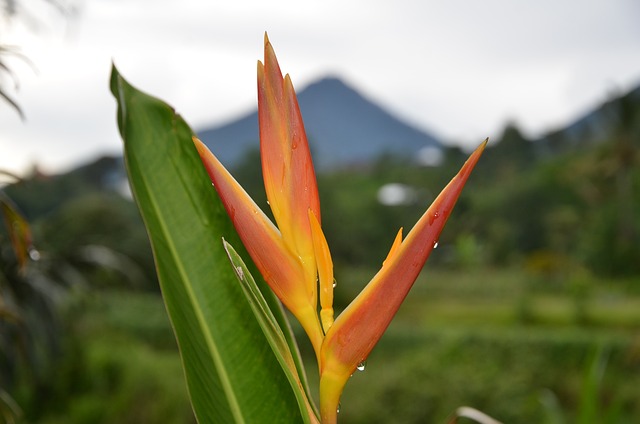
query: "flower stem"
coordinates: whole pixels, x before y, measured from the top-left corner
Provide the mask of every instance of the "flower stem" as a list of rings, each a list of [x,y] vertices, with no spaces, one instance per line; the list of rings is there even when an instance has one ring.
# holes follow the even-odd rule
[[[336,424],[338,411],[340,404],[340,399],[345,381],[341,378],[332,373],[323,372],[320,378],[320,404],[321,424]]]

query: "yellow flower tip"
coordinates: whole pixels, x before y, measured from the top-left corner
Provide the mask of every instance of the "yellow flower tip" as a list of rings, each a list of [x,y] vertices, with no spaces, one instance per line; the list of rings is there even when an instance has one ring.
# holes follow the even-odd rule
[[[456,177],[458,177],[466,181],[469,175],[474,168],[480,157],[484,151],[488,143],[489,139],[490,138],[486,138],[475,150],[469,157],[459,172]]]
[[[402,242],[402,234],[403,228],[401,227],[398,232],[395,238],[391,248],[386,258],[383,262],[382,266],[384,267],[386,263],[390,262],[393,258],[399,249],[400,246]]]
[[[320,289],[321,320],[324,332],[326,333],[333,323],[333,285],[334,281],[333,272],[333,263],[327,241],[322,230],[318,219],[312,209],[308,208],[308,217],[317,270]]]
[[[261,86],[264,80],[264,66],[262,62],[263,61],[258,60],[257,63],[258,86],[259,91]]]
[[[281,83],[282,79],[282,76],[275,52],[273,47],[265,33],[264,56],[264,63],[267,68],[273,67],[273,77],[279,77]],[[271,71],[268,72],[271,74]]]
[[[323,329],[323,330],[326,335],[326,332],[330,329],[333,324],[334,320],[334,311],[332,307],[328,307],[330,308],[322,308],[320,312],[320,316]]]
[[[285,92],[288,96],[286,97],[291,97],[295,98],[295,90],[294,90],[292,81],[290,75],[286,73],[283,79],[283,86],[286,91]]]
[[[202,149],[206,149],[208,150],[204,144],[197,136],[193,135],[192,137],[192,141],[196,147],[196,148],[200,155],[202,151]]]

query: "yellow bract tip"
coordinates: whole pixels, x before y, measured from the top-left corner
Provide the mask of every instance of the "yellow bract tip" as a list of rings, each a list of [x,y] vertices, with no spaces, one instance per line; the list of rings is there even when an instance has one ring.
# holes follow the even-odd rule
[[[334,281],[333,276],[333,263],[326,239],[317,218],[311,209],[308,210],[309,221],[317,267],[320,290],[321,319],[324,332],[326,333],[333,323],[333,285]]]
[[[397,252],[399,248],[402,243],[402,234],[403,228],[401,227],[398,232],[396,236],[388,254],[386,258],[383,262],[383,266],[393,258]]]

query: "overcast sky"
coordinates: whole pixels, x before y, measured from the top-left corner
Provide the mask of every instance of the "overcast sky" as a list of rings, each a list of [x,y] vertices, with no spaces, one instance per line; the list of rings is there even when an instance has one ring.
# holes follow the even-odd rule
[[[20,171],[36,161],[45,171],[62,171],[101,154],[121,151],[115,120],[115,103],[107,88],[112,59],[130,83],[171,103],[195,129],[232,119],[256,107],[256,60],[261,59],[263,31],[267,31],[284,71],[290,74],[297,90],[327,74],[336,75],[401,118],[444,139],[468,146],[477,144],[486,136],[498,138],[506,121],[514,121],[530,136],[564,125],[617,92],[624,92],[640,83],[640,3],[636,0],[439,0],[338,0],[306,1],[84,0],[80,16],[68,23],[50,13],[40,15],[43,22],[37,32],[27,31],[22,21],[0,22],[0,43],[19,45],[38,70],[16,61],[11,63],[20,80],[20,90],[12,93],[28,117],[23,123],[5,102],[0,102],[0,169]]]

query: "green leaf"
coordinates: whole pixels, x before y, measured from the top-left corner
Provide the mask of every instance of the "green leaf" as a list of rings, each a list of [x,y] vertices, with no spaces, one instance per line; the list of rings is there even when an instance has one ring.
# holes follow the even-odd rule
[[[578,411],[577,423],[586,424],[600,422],[600,403],[599,396],[600,388],[607,365],[608,359],[608,350],[599,344],[593,353],[589,363],[584,382],[582,386],[581,395]]]
[[[291,347],[284,333],[257,285],[251,273],[240,256],[225,239],[224,246],[248,301],[259,323],[277,358],[285,372],[296,395],[300,409],[309,413],[305,417],[305,423],[311,423],[311,416],[318,416],[317,410],[310,400],[311,396],[306,380],[299,377],[305,375],[304,369],[298,353],[297,344]],[[292,350],[296,353],[295,359]]]
[[[302,422],[302,417],[295,394],[238,283],[221,242],[223,237],[235,241],[237,236],[210,182],[192,142],[192,130],[168,105],[135,89],[122,78],[114,67],[111,78],[111,89],[118,103],[118,124],[124,143],[125,157],[130,183],[150,237],[163,296],[180,349],[193,408],[199,423],[287,423]]]

